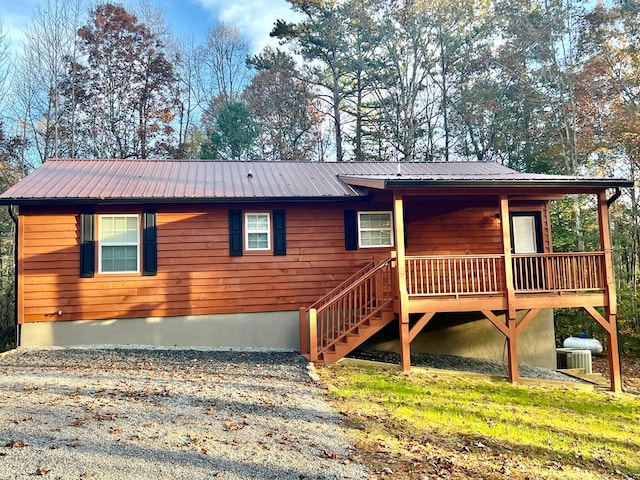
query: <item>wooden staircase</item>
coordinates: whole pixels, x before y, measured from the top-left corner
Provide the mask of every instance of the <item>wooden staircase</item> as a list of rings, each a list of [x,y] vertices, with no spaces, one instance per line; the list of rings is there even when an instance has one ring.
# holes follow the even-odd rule
[[[396,316],[392,310],[393,295],[392,282],[392,258],[389,257],[377,264],[371,262],[309,307],[300,308],[300,352],[311,361],[324,364],[335,363],[394,320]]]

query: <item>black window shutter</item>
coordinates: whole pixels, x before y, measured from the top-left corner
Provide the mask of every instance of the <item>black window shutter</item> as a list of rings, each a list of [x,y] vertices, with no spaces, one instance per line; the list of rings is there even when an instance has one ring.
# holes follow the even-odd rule
[[[153,276],[157,274],[157,263],[158,258],[157,251],[157,214],[155,210],[143,211],[143,251],[142,255],[143,261],[143,275]]]
[[[242,256],[243,252],[243,227],[242,210],[229,210],[229,252],[230,256]]]
[[[95,248],[94,225],[94,213],[80,213],[80,277],[85,278],[93,277],[95,272]]]
[[[357,216],[357,212],[354,210],[345,210],[344,213],[345,246],[345,250],[357,250],[358,246]]]
[[[274,226],[273,230],[274,234],[274,249],[273,251],[274,255],[286,255],[286,221],[285,210],[273,210],[273,222]]]

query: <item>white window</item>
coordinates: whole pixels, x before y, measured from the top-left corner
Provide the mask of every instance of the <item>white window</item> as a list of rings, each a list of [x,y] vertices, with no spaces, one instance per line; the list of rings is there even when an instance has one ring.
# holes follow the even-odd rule
[[[139,245],[140,239],[138,215],[99,215],[98,239],[99,245],[99,273],[130,273],[139,271]]]
[[[391,212],[358,212],[358,229],[359,245],[361,248],[374,247],[386,247],[393,246],[393,225]]]
[[[245,213],[245,247],[247,251],[260,250],[271,250],[271,238],[270,215],[269,213]]]

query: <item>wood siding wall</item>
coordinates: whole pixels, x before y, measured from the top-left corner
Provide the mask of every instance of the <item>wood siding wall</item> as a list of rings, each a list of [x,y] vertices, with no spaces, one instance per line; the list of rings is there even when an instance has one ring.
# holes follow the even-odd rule
[[[437,197],[433,196],[415,197],[407,196],[405,200],[407,242],[406,253],[411,256],[428,255],[497,254],[503,254],[502,236],[497,199],[493,197]],[[540,212],[543,252],[552,252],[548,205],[547,201],[512,201],[510,205],[510,212]]]
[[[407,197],[405,201],[407,240],[406,255],[441,255],[464,254],[502,254],[502,235],[499,222],[496,216],[498,210],[497,199],[457,199],[453,197]]]
[[[154,277],[137,274],[97,274],[92,278],[79,278],[79,250],[78,215],[74,210],[64,214],[31,213],[25,208],[19,218],[25,233],[20,245],[24,273],[21,280],[22,310],[20,322],[122,318],[293,310],[313,302],[374,257],[387,255],[389,249],[364,249],[350,253],[344,250],[343,209],[353,207],[342,205],[268,205],[263,208],[255,205],[211,206],[198,208],[191,212],[161,209],[158,213],[158,273]],[[272,252],[246,253],[240,257],[229,257],[228,208],[257,212],[286,208],[287,256],[274,256]],[[141,213],[141,208],[100,209],[95,213]]]
[[[91,278],[79,278],[79,209],[23,208],[19,219],[20,237],[18,254],[20,263],[18,316],[20,323],[231,313],[241,313],[292,310],[309,305],[371,260],[386,257],[390,249],[363,249],[346,252],[344,244],[344,210],[391,210],[391,202],[309,204],[252,204],[158,207],[158,273],[154,277],[135,274],[96,274]],[[499,225],[496,221],[497,201],[491,205],[471,206],[463,200],[444,204],[430,198],[430,207],[426,208],[423,201],[412,199],[407,202],[408,252],[413,255],[487,253],[499,253],[501,249]],[[286,256],[274,256],[272,252],[246,253],[238,258],[229,256],[228,209],[268,213],[276,209],[286,209]],[[96,214],[141,213],[146,207],[96,207]]]

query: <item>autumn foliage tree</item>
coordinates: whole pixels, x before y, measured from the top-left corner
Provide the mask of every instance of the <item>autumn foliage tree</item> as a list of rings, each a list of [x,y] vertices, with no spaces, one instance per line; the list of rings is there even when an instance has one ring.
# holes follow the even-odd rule
[[[294,60],[291,56],[279,50],[266,48],[262,53],[253,57],[250,62],[256,70],[256,74],[245,91],[243,96],[255,122],[260,127],[256,141],[257,156],[262,159],[274,161],[309,161],[318,159],[319,127],[321,117],[315,96],[307,83],[302,81]]]
[[[173,64],[167,56],[164,44],[133,16],[120,6],[107,3],[97,6],[91,11],[90,22],[78,31],[80,56],[78,61],[70,63],[68,74],[63,83],[66,92],[75,91],[75,103],[68,103],[69,109],[74,109],[78,124],[79,148],[81,155],[92,157],[145,158],[152,156],[167,156],[172,147],[174,128],[172,124],[177,102],[177,80]]]

